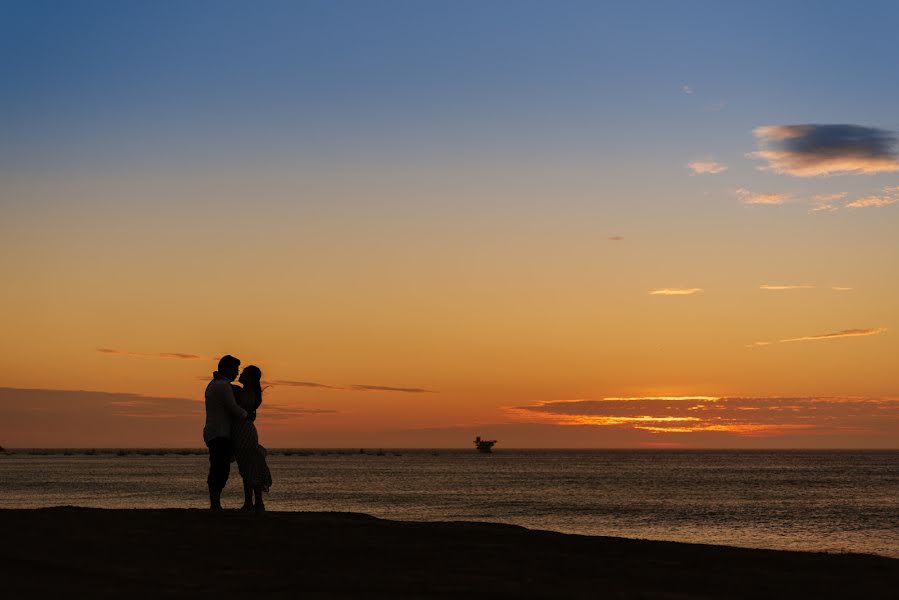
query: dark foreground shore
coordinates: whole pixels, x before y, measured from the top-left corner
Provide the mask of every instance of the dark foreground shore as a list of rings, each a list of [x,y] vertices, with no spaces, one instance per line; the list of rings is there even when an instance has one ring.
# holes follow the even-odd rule
[[[572,598],[895,598],[899,593],[899,560],[873,556],[800,553],[568,535],[497,524],[393,522],[359,514],[335,513],[268,513],[259,518],[229,511],[219,515],[197,510],[114,510],[56,508],[35,510],[0,510],[0,567],[4,597],[163,597],[172,598],[223,597],[370,598],[425,597],[463,598],[483,594],[485,598],[510,597]]]

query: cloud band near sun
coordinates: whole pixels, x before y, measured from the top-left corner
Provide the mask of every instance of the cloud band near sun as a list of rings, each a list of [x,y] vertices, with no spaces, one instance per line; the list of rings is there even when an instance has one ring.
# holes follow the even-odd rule
[[[759,143],[760,149],[748,155],[767,162],[763,169],[799,177],[809,177],[848,174],[866,174],[899,171],[899,155],[895,152],[896,136],[892,131],[849,124],[800,124],[796,125],[769,125],[756,128],[753,132]]]
[[[641,430],[658,434],[723,433],[737,436],[766,437],[781,435],[821,435],[893,428],[899,423],[899,400],[885,398],[821,397],[692,397],[644,398],[640,397],[543,401],[506,409],[517,419],[530,422],[542,422],[562,425]]]

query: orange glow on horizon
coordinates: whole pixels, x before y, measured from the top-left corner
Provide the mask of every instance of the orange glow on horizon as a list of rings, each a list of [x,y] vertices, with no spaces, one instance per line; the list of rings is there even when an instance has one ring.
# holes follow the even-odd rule
[[[0,348],[9,388],[47,391],[45,395],[8,391],[0,433],[3,446],[77,443],[192,445],[200,442],[197,408],[216,357],[227,353],[260,367],[267,383],[263,443],[286,445],[451,445],[480,433],[517,445],[639,446],[648,441],[719,445],[747,443],[750,428],[776,432],[769,440],[783,445],[896,446],[899,428],[889,409],[868,401],[843,410],[802,399],[797,411],[777,403],[734,403],[733,398],[895,398],[899,291],[887,263],[874,258],[899,253],[890,222],[868,210],[840,211],[826,224],[802,210],[781,214],[778,230],[760,229],[774,217],[749,210],[724,191],[718,223],[682,221],[676,211],[659,222],[621,218],[598,232],[597,218],[569,219],[541,204],[557,192],[556,179],[511,181],[497,165],[484,164],[474,187],[466,177],[445,183],[440,169],[420,174],[430,210],[405,210],[421,199],[420,187],[397,188],[400,172],[360,172],[357,180],[309,170],[300,177],[246,168],[174,179],[147,174],[115,180],[88,178],[75,187],[66,179],[16,177],[2,182],[2,192],[44,203],[63,196],[72,201],[55,212],[29,214],[19,226],[1,225],[0,247],[18,260],[0,265],[7,292],[2,305],[9,318]],[[566,406],[556,398],[599,398],[623,404],[613,412],[545,416]],[[261,191],[279,198],[316,198],[316,205],[279,204],[258,215],[246,201]],[[239,222],[249,229],[230,246],[232,260],[220,265],[208,252]],[[192,197],[173,223],[170,214],[155,208],[154,199]],[[141,411],[107,403],[130,394],[152,399]],[[103,201],[104,219],[81,219],[73,208]],[[72,427],[62,428],[46,414],[65,406],[64,397],[83,409],[63,412]],[[643,427],[680,424],[692,432],[647,432]],[[479,210],[496,203],[497,194],[521,210]],[[813,286],[796,292],[759,290],[759,285]],[[725,406],[729,422],[710,421],[711,406]],[[348,204],[348,198],[369,198],[382,212]],[[571,194],[592,198],[596,188],[572,184]],[[766,231],[771,243],[758,244],[758,231]],[[167,245],[161,248],[157,231],[167,231]],[[853,291],[839,294],[831,288],[848,285]],[[799,429],[802,414],[814,427]]]

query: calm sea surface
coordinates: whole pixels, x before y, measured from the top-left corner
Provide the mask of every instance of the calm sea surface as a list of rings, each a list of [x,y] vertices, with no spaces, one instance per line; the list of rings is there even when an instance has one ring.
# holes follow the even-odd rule
[[[499,451],[487,456],[468,451],[388,451],[382,456],[334,450],[287,456],[276,451],[268,458],[275,482],[268,501],[271,510],[362,512],[385,518],[409,520],[470,520],[504,522],[563,532],[786,549],[865,552],[899,557],[899,452],[621,451]],[[0,457],[0,509],[65,505],[114,508],[204,507],[207,460],[204,455],[34,455],[21,452]],[[235,466],[225,494],[226,506],[237,507],[242,501],[242,490]]]

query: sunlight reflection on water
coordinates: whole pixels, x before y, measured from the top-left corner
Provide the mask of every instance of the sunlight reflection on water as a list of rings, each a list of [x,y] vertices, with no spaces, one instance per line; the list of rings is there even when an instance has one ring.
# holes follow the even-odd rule
[[[268,506],[274,510],[363,512],[386,518],[412,520],[474,520],[503,522],[562,532],[788,549],[867,552],[899,557],[899,452],[509,451],[500,451],[488,456],[466,451],[401,450],[380,456],[355,452],[284,456],[275,451],[269,459],[274,483]],[[66,505],[114,508],[204,507],[206,460],[204,455],[118,456],[114,454],[41,456],[19,453],[0,457],[0,509]],[[237,506],[242,497],[236,466],[225,494],[226,505]]]

